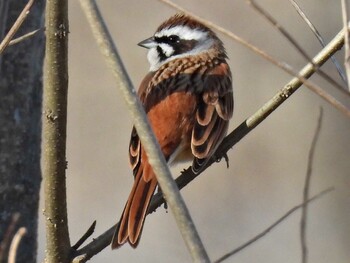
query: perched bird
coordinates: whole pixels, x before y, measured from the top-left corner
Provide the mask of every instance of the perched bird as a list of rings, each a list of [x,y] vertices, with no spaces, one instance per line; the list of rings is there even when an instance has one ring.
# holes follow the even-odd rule
[[[233,98],[231,74],[230,69],[226,61],[227,56],[222,42],[210,28],[184,14],[176,14],[161,24],[153,36],[139,43],[139,46],[149,49],[147,58],[150,64],[150,70],[141,83],[138,94],[143,105],[154,133],[169,165],[181,161],[193,160],[192,168],[195,173],[199,172],[213,154],[227,132],[229,119],[233,116]],[[129,156],[134,178],[134,183],[112,241],[112,249],[117,248],[127,242],[134,248],[138,245],[142,231],[148,207],[157,185],[157,179],[150,165],[135,128],[132,128],[129,150]]]

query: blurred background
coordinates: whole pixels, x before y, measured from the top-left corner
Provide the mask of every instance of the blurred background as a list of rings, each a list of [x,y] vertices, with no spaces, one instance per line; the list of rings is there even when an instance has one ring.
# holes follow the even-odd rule
[[[229,152],[230,168],[223,162],[214,165],[184,189],[182,193],[210,257],[213,261],[262,231],[294,206],[301,203],[309,150],[319,114],[320,105],[324,110],[323,125],[316,151],[310,193],[315,194],[331,186],[336,190],[309,205],[308,214],[307,237],[309,253],[309,262],[349,262],[350,223],[350,119],[335,109],[305,87],[302,87],[284,104]],[[70,1],[69,78],[68,138],[67,149],[68,168],[67,173],[69,223],[71,243],[75,243],[93,222],[97,220],[96,230],[92,237],[96,237],[118,221],[132,185],[133,179],[128,162],[128,145],[132,124],[127,110],[111,74],[100,54],[78,1]],[[152,35],[159,24],[177,11],[155,0],[140,1],[134,0],[123,1],[101,0],[98,3],[132,80],[136,88],[149,68],[145,50],[137,46],[138,42]],[[179,0],[175,2],[198,15],[230,30],[276,57],[289,63],[298,71],[306,62],[288,42],[244,1],[228,1]],[[230,127],[231,131],[259,108],[290,80],[290,76],[222,34],[218,34],[225,44],[234,80],[235,110]],[[190,262],[191,259],[170,211],[161,208],[147,218],[139,247],[135,250],[126,245],[115,251],[108,248],[92,258],[91,262]],[[262,239],[225,262],[301,262],[301,249],[299,233],[300,211],[291,216]],[[314,56],[322,47],[288,1],[260,0],[256,1],[272,14],[301,44],[310,56]],[[341,8],[340,1],[318,0],[298,0],[300,5],[328,43],[342,28]],[[314,75],[311,79],[349,107],[349,101],[329,84]],[[45,240],[44,220],[41,212],[39,231],[39,263],[44,260]],[[322,69],[340,82],[335,66],[329,62]],[[185,164],[172,169],[174,176],[178,175],[180,170],[190,165]],[[343,65],[343,51],[337,54],[338,61]]]

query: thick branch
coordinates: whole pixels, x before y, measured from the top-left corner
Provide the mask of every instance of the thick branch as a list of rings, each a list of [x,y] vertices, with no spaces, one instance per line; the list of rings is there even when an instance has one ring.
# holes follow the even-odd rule
[[[46,257],[45,262],[68,262],[69,258],[70,245],[67,220],[65,171],[66,167],[66,131],[67,109],[68,71],[67,59],[68,37],[68,6],[67,0],[48,0],[46,6],[46,50],[45,63],[44,108],[43,119],[44,147],[43,151],[44,165],[45,210],[46,228]]]
[[[266,118],[296,91],[302,84],[301,80],[297,78],[294,78],[272,98],[256,112],[242,123],[223,140],[215,154],[216,158],[212,158],[204,170],[218,159],[224,157],[228,150],[229,150],[244,137]],[[79,256],[79,261],[75,262],[85,262],[99,252],[109,245],[113,234],[114,227],[111,228],[81,249],[76,252],[76,256]],[[313,64],[319,67],[325,63],[329,58],[341,48],[344,42],[344,34],[342,30],[329,44],[314,57]],[[180,190],[200,174],[194,175],[190,169],[186,169],[176,180]],[[310,77],[315,71],[314,66],[309,62],[298,74],[304,78]],[[149,212],[153,211],[163,203],[162,195],[158,193],[153,197]]]

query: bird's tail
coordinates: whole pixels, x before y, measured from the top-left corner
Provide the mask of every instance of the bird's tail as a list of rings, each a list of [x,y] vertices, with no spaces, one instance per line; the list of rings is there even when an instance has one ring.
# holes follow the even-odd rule
[[[113,237],[111,245],[113,250],[128,242],[132,247],[136,248],[139,242],[141,235],[147,211],[152,197],[157,186],[157,180],[154,174],[152,167],[147,162],[141,163],[136,174],[133,186],[123,212],[120,220]]]

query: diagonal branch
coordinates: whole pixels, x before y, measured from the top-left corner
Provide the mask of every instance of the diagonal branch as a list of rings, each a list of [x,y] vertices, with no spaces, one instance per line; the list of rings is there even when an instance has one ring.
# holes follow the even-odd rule
[[[247,0],[248,4],[249,4],[272,25],[287,39],[308,62],[312,62],[311,58],[304,49],[291,34],[268,13],[259,5],[253,0]],[[341,92],[347,96],[350,97],[350,93],[341,85],[329,75],[321,69],[317,69],[317,73],[321,76]]]
[[[9,46],[17,44],[27,39],[32,37],[38,33],[39,32],[41,32],[45,30],[44,28],[39,28],[41,29],[37,29],[23,35],[10,41],[8,45]]]
[[[257,235],[248,241],[238,247],[230,252],[221,257],[213,263],[219,263],[236,254],[255,242],[257,241],[270,232],[270,231],[281,223],[292,214],[301,208],[303,208],[308,204],[313,201],[314,201],[324,195],[335,189],[333,188],[329,188],[308,199],[301,204],[298,205],[294,207],[288,211],[281,217],[271,225],[262,232]]]
[[[150,125],[143,107],[134,89],[115,46],[111,36],[105,24],[97,6],[95,0],[81,0],[80,4],[88,20],[94,35],[99,45],[101,51],[105,58],[108,65],[111,69],[121,91],[130,113],[134,124],[142,143],[143,147],[145,148],[148,159],[156,175],[159,185],[163,192],[169,206],[172,211],[180,231],[194,262],[210,262],[209,258],[198,234],[189,212],[176,184],[173,179],[171,173]]]
[[[2,53],[8,45],[11,40],[22,24],[29,13],[29,11],[32,6],[34,2],[34,0],[29,0],[25,7],[23,9],[19,16],[7,34],[3,40],[0,44],[0,54],[2,54]]]
[[[349,21],[348,16],[348,12],[347,1],[345,0],[341,0],[342,8],[342,14],[344,27],[345,33],[345,59],[344,64],[345,66],[348,83],[348,89],[350,89],[349,83],[350,73],[350,53],[349,32],[350,34],[349,30],[348,21]]]
[[[288,84],[256,112],[242,123],[224,139],[218,148],[215,154],[216,158],[212,158],[208,163],[204,170],[220,158],[224,157],[228,150],[229,150],[266,118],[285,101],[302,85],[302,81],[298,78],[293,78]],[[113,226],[91,242],[79,250],[75,252],[75,262],[85,262],[109,245],[112,237],[115,226]],[[313,62],[318,68],[325,63],[329,58],[341,48],[344,42],[344,34],[341,30],[329,44],[314,57]],[[198,176],[193,174],[190,168],[182,173],[176,180],[177,185],[181,189]],[[148,212],[154,211],[155,209],[163,204],[162,194],[158,193],[153,198]],[[298,74],[304,78],[310,77],[315,71],[315,67],[309,63]]]
[[[176,4],[169,0],[158,0],[164,3],[179,11],[187,14],[193,17],[197,20],[206,25],[224,34],[255,53],[278,67],[287,73],[297,78],[307,87],[313,92],[322,98],[350,118],[350,110],[340,102],[319,87],[319,86],[300,75],[287,63],[283,61],[276,60],[273,56],[253,45],[248,42],[227,29],[221,27],[210,21],[204,19],[188,11]]]
[[[289,0],[289,1],[293,6],[296,10],[297,12],[305,22],[314,34],[320,43],[322,47],[325,47],[326,45],[321,35],[317,29],[314,25],[308,18],[305,13],[300,7],[295,0]],[[346,77],[341,67],[338,62],[334,56],[332,56],[331,59],[337,70],[339,75],[344,82],[345,83],[347,83]]]

